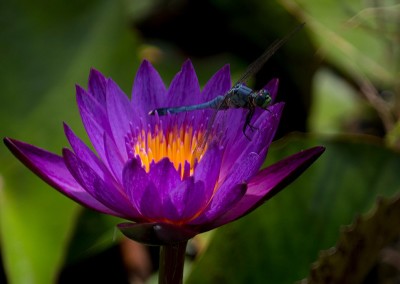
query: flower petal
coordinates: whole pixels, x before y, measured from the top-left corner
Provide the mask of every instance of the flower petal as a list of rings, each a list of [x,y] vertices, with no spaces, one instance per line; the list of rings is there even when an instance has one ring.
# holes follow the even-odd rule
[[[95,172],[103,171],[105,167],[102,163],[98,158],[82,140],[78,137],[75,134],[65,122],[64,125],[64,132],[75,154],[81,159],[85,161],[89,166],[89,167],[93,168]]]
[[[192,64],[190,60],[187,60],[183,65],[181,71],[177,73],[177,74],[172,81],[167,93],[167,99],[168,101],[166,106],[182,106],[196,104],[201,102],[200,93],[200,89],[197,77]],[[165,107],[165,105],[159,105],[157,106]]]
[[[127,162],[123,170],[122,177],[124,187],[127,194],[130,200],[143,216],[143,214],[141,211],[141,201],[143,197],[144,193],[150,185],[150,180],[147,174],[140,164],[140,162],[136,159],[132,159]],[[162,202],[157,202],[156,206],[160,206]]]
[[[166,88],[159,74],[153,67],[149,61],[144,60],[140,66],[134,81],[132,92],[132,96],[131,101],[133,109],[135,109],[147,115],[150,110],[154,109],[156,105],[165,105],[166,101],[165,100]]]
[[[84,206],[103,213],[120,217],[124,216],[100,203],[81,187],[79,183],[75,180],[67,168],[62,157],[23,142],[15,140],[9,138],[5,138],[4,141],[7,146],[18,159],[48,184],[73,200]]]
[[[194,172],[194,177],[195,181],[203,181],[205,189],[204,195],[202,199],[208,202],[212,195],[214,191],[218,178],[220,174],[220,169],[221,167],[223,150],[219,148],[217,144],[213,142],[209,147],[197,166]]]
[[[107,86],[106,80],[107,80],[102,73],[101,73],[97,70],[92,68],[90,71],[88,88],[90,93],[91,93],[98,102],[102,105],[105,110],[106,107],[106,84]]]
[[[219,95],[223,95],[231,88],[231,84],[230,71],[229,65],[225,65],[225,66],[216,72],[206,84],[203,89],[201,96],[201,97],[204,101],[208,101],[214,98]]]
[[[125,138],[127,134],[130,130],[130,123],[133,117],[133,111],[130,102],[128,98],[114,81],[108,78],[107,85],[107,112],[113,135],[113,137],[118,149],[121,149],[120,153],[124,160],[127,160],[128,157],[126,152],[125,143]]]
[[[237,163],[240,163],[240,159],[245,159],[250,153],[254,152],[260,155],[259,165],[258,168],[261,167],[266,155],[266,151],[272,142],[279,125],[279,120],[283,109],[284,103],[276,104],[270,107],[269,111],[264,111],[253,125],[259,129],[256,129],[251,141],[241,133],[239,136],[234,138],[234,140],[229,143],[224,155],[221,172],[221,176],[224,177],[230,175],[231,167]]]
[[[104,137],[105,152],[107,160],[109,167],[113,173],[118,182],[122,184],[122,174],[124,166],[124,161],[122,156],[121,155],[121,151],[118,151],[117,147],[114,142],[109,136],[105,134]]]
[[[171,195],[174,189],[178,188],[182,188],[181,192],[185,190],[184,182],[181,181],[179,174],[176,170],[172,162],[167,158],[165,158],[160,161],[156,163],[152,163],[150,167],[149,178],[157,190],[157,195],[160,200],[160,204],[157,211],[163,211],[163,217],[167,218],[176,219],[178,214],[178,210],[179,204],[174,204],[177,203],[173,201]],[[155,197],[148,196],[150,199]],[[149,199],[148,202],[152,202]]]
[[[106,158],[103,139],[104,133],[109,133],[109,135],[112,135],[111,131],[109,128],[108,120],[104,109],[99,105],[95,99],[84,90],[77,85],[77,102],[81,118],[86,131],[93,146],[98,154],[102,160],[106,161]]]
[[[230,188],[238,184],[243,183],[247,183],[250,177],[252,177],[259,169],[259,163],[261,157],[256,153],[252,152],[247,155],[247,157],[243,157],[234,164],[230,170],[229,175],[226,175],[223,180],[220,178],[218,182],[220,185],[217,192],[221,190],[225,190],[225,187]]]
[[[183,217],[183,213],[187,205],[187,200],[190,194],[196,194],[194,178],[190,177],[181,182],[178,186],[174,188],[169,192],[168,197],[163,200],[164,217],[169,220],[177,222],[178,221],[182,221]]]
[[[153,163],[150,165],[149,178],[156,187],[160,189],[160,195],[165,196],[162,198],[167,198],[170,191],[174,188],[181,182],[179,173],[178,173],[173,164],[168,158],[165,158],[160,161],[156,163]]]
[[[169,215],[176,216],[175,209],[171,204],[170,197],[170,191],[171,187],[175,187],[177,182],[180,180],[178,175],[177,181],[170,169],[176,172],[176,171],[170,163],[168,159],[164,159],[158,163],[151,166],[151,174],[147,174],[137,159],[131,159],[126,165],[123,172],[123,178],[124,186],[126,189],[131,200],[142,214],[144,216],[149,220],[168,218]]]
[[[244,184],[238,184],[232,187],[225,187],[221,189],[216,193],[206,211],[201,215],[197,218],[190,222],[191,225],[202,225],[202,227],[208,227],[203,224],[213,223],[216,218],[217,218],[226,212],[229,212],[230,209],[238,203],[239,203],[245,194],[247,189],[247,185],[243,183]],[[205,229],[201,231],[206,231]]]
[[[297,153],[274,164],[259,172],[256,176],[252,177],[248,184],[248,189],[245,196],[242,199],[234,208],[221,217],[216,220],[207,230],[221,226],[234,220],[246,215],[266,201],[292,182],[301,174],[324,152],[325,148],[323,147],[315,147]]]
[[[108,176],[107,172],[103,172],[97,173],[71,151],[67,149],[63,149],[63,155],[66,166],[74,177],[81,185],[85,190],[101,203],[124,216],[124,218],[131,220],[138,220],[139,216],[138,211],[130,204],[128,199],[112,178],[113,177]]]

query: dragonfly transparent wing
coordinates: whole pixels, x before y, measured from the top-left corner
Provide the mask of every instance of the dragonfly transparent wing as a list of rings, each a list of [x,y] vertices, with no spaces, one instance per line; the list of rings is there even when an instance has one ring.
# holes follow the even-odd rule
[[[283,46],[293,35],[303,28],[304,22],[294,28],[292,31],[282,38],[275,41],[254,61],[248,66],[246,70],[237,82],[233,87],[246,82],[249,78],[257,73],[267,61],[271,58],[273,54]],[[219,111],[223,109],[227,105],[227,101],[235,94],[228,91],[225,96],[208,120],[206,131],[204,135],[200,139],[193,153],[193,158],[197,159],[200,157],[209,141],[213,135],[222,135],[224,131],[216,129],[214,125],[215,120]],[[219,139],[221,137],[216,137]]]
[[[258,58],[249,65],[236,84],[241,83],[245,83],[249,77],[250,77],[256,74],[262,67],[272,56],[275,52],[281,48],[291,37],[301,29],[304,27],[304,23],[302,23],[294,28],[292,31],[282,38],[274,41]]]

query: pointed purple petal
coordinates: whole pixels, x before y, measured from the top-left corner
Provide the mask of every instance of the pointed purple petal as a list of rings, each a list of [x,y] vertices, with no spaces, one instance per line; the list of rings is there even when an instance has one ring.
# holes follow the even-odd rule
[[[269,110],[263,113],[253,125],[258,128],[255,133],[250,142],[242,133],[233,142],[229,144],[225,152],[221,172],[221,176],[224,177],[230,174],[230,167],[235,164],[239,160],[243,158],[245,159],[250,153],[255,152],[259,154],[261,158],[259,161],[258,169],[265,159],[266,151],[272,142],[279,125],[280,118],[284,104],[281,103],[271,106]]]
[[[124,187],[127,194],[130,200],[140,212],[140,203],[145,192],[150,185],[150,181],[145,171],[142,167],[137,159],[132,159],[128,162],[127,162],[123,170],[122,178]]]
[[[125,166],[123,173],[123,181],[129,197],[131,201],[144,217],[145,216],[148,220],[165,218],[165,215],[163,211],[163,201],[159,191],[162,191],[154,183],[149,177],[137,159],[131,159]]]
[[[178,188],[182,188],[181,191],[185,190],[183,183],[180,179],[179,174],[172,163],[168,158],[165,158],[160,161],[156,163],[152,163],[150,167],[149,177],[152,182],[157,190],[157,193],[160,199],[161,205],[158,210],[164,212],[165,218],[169,219],[173,219],[177,218],[177,210],[176,205],[172,199],[171,195],[174,189]]]
[[[193,186],[187,188],[185,193],[186,193],[183,199],[183,205],[184,203],[183,209],[180,213],[180,219],[185,221],[190,219],[196,216],[201,212],[202,212],[207,204],[207,202],[210,198],[209,194],[213,192],[204,186],[204,182],[200,181],[194,183]]]
[[[219,149],[217,144],[212,144],[209,148],[196,167],[196,169],[194,172],[194,177],[195,181],[203,181],[204,192],[203,192],[197,197],[199,201],[206,205],[212,196],[214,192],[217,180],[220,174],[220,169],[222,161],[222,157],[223,151]]]
[[[124,218],[135,221],[139,218],[138,212],[130,203],[127,197],[111,177],[105,172],[101,172],[98,174],[83,161],[78,158],[74,153],[67,149],[63,149],[63,156],[67,167],[76,180],[80,183],[83,188],[101,203],[124,216]]]
[[[87,92],[81,87],[78,85],[76,85],[76,100],[79,108],[85,108],[85,109],[93,118],[97,123],[103,127],[104,131],[107,131],[111,135],[110,128],[106,111],[106,107],[99,102],[98,102],[94,96]]]
[[[103,213],[120,217],[124,217],[115,211],[108,208],[99,202],[83,189],[70,173],[67,168],[62,157],[61,157],[29,144],[8,138],[5,138],[4,141],[7,146],[18,159],[48,184],[75,201],[84,206]]]
[[[226,176],[226,179],[219,182],[221,184],[217,191],[213,197],[211,202],[207,209],[204,212],[201,217],[193,221],[197,224],[200,222],[205,222],[217,218],[220,214],[224,214],[232,205],[242,197],[246,189],[246,185],[247,179],[253,175],[258,169],[257,167],[259,158],[258,154],[254,153],[250,153],[246,158],[236,163],[232,169],[230,174]]]
[[[272,165],[261,171],[249,181],[247,193],[235,207],[213,223],[207,230],[221,226],[234,220],[246,215],[262,204],[296,179],[300,175],[324,152],[325,148],[323,147],[315,147],[300,152],[286,158]]]
[[[114,140],[118,149],[121,149],[120,153],[124,160],[127,160],[128,157],[126,152],[125,141],[125,137],[130,130],[130,123],[133,116],[133,111],[130,102],[128,98],[118,86],[115,82],[108,78],[107,85],[107,112],[113,135]]]
[[[155,108],[157,104],[160,105],[165,105],[166,93],[166,88],[159,74],[153,67],[149,61],[144,60],[140,66],[134,81],[131,101],[133,108],[138,110],[147,115],[149,111]]]
[[[181,71],[177,73],[172,82],[168,91],[167,96],[168,101],[167,106],[181,106],[195,104],[201,102],[200,93],[200,89],[197,77],[192,64],[188,59],[183,65]]]
[[[229,188],[234,186],[237,184],[244,183],[248,182],[249,178],[251,177],[259,170],[260,158],[263,159],[263,157],[260,157],[257,153],[251,152],[245,157],[243,157],[239,160],[232,166],[228,175],[225,175],[224,179],[220,178],[219,181],[220,187],[218,191],[227,187]]]
[[[124,162],[123,158],[117,148],[114,142],[109,136],[105,135],[104,136],[104,141],[106,156],[109,167],[113,173],[118,182],[122,184],[122,174],[124,166]]]
[[[165,158],[160,161],[156,163],[152,163],[150,166],[150,170],[148,174],[150,179],[155,186],[160,189],[160,193],[164,196],[168,196],[170,190],[175,187],[181,182],[179,173],[178,173],[173,164],[168,158]]]
[[[102,74],[98,71],[92,68],[90,71],[89,80],[89,85],[88,87],[89,91],[100,104],[101,105],[105,108],[106,108],[106,79],[103,74]]]
[[[229,65],[225,65],[224,67],[217,71],[207,83],[204,87],[202,92],[201,97],[204,101],[208,101],[214,98],[219,95],[224,95],[231,87],[231,82]]]
[[[108,126],[105,130],[104,121],[98,119],[98,116],[93,113],[99,113],[102,111],[99,107],[98,112],[97,112],[90,108],[90,103],[88,104],[86,103],[87,99],[91,100],[96,105],[96,101],[89,98],[92,96],[88,95],[86,96],[83,92],[79,92],[77,88],[77,98],[78,106],[83,125],[84,125],[85,129],[94,148],[102,160],[106,162],[106,158],[103,139],[104,133],[112,131],[108,130],[107,132]]]
[[[247,184],[238,184],[232,187],[225,187],[217,191],[210,204],[206,211],[200,216],[196,219],[189,223],[194,225],[198,224],[211,223],[218,217],[229,211],[233,207],[242,199],[246,192],[247,188]]]
[[[177,187],[173,188],[168,192],[168,196],[163,201],[163,205],[164,215],[168,220],[175,221],[182,221],[182,216],[186,206],[187,206],[187,200],[190,193],[194,190],[195,186],[194,179],[193,177],[189,177],[180,183]]]
[[[89,147],[85,145],[83,141],[79,139],[66,123],[64,123],[64,132],[75,154],[81,159],[85,161],[92,168],[97,172],[104,170],[105,167],[95,154],[91,151]]]

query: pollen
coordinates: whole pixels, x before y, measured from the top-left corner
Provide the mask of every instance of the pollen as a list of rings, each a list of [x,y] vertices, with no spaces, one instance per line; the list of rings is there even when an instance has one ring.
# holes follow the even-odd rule
[[[166,131],[162,130],[160,126],[156,125],[153,131],[148,131],[142,130],[136,132],[135,143],[131,146],[135,156],[139,156],[143,166],[146,171],[149,172],[151,162],[157,162],[167,157],[173,164],[176,169],[179,173],[182,179],[188,175],[192,175],[196,164],[201,158],[203,156],[204,150],[199,150],[200,142],[203,136],[202,132],[194,131],[192,126],[182,126],[179,128],[176,126]]]

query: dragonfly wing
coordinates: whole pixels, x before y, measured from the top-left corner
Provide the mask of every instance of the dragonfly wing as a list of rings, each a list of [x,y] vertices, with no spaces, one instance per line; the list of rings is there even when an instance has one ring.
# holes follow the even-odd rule
[[[207,126],[206,126],[204,134],[200,137],[194,150],[192,154],[192,160],[199,160],[207,146],[211,141],[219,140],[223,138],[223,133],[225,130],[224,124],[226,114],[221,113],[221,109],[222,110],[226,109],[227,102],[231,96],[228,90],[226,95],[221,99],[217,106],[213,107],[214,109],[207,122]],[[215,123],[217,121],[220,123]]]
[[[256,74],[266,62],[277,51],[296,33],[301,29],[304,27],[304,23],[302,23],[294,28],[292,31],[282,38],[274,41],[264,52],[262,55],[261,55],[254,61],[248,66],[246,70],[240,78],[237,83],[245,83],[249,77],[250,77]]]

